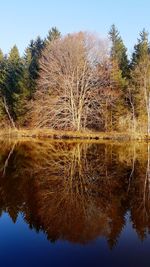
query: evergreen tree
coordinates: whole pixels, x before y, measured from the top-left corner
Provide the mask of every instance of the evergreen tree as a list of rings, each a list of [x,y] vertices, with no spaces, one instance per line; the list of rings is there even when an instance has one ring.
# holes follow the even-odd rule
[[[134,69],[139,62],[142,58],[142,57],[146,57],[144,56],[150,53],[150,46],[148,40],[148,32],[144,29],[140,32],[137,44],[134,47],[134,51],[132,55],[131,64],[131,69]]]
[[[148,39],[148,34],[144,29],[140,34],[140,38],[139,38],[137,43],[134,47],[134,53],[133,51],[131,66],[132,66],[131,77],[130,85],[132,89],[131,91],[132,99],[132,103],[134,104],[135,114],[136,118],[138,122],[138,129],[139,131],[139,127],[142,131],[148,131],[149,134],[150,132],[150,78],[149,80],[150,74],[150,47]]]
[[[117,62],[120,69],[122,73],[122,77],[128,77],[129,75],[129,63],[127,55],[127,50],[120,35],[118,30],[116,28],[114,24],[113,24],[109,32],[109,38],[111,41],[112,46],[111,47],[111,58],[112,60]]]
[[[48,35],[46,41],[50,42],[56,39],[61,37],[61,33],[60,32],[56,27],[53,27],[49,30]]]
[[[125,125],[125,115],[126,117],[128,112],[126,102],[127,79],[129,76],[129,65],[127,55],[127,50],[124,45],[119,33],[115,26],[116,25],[112,25],[110,30],[109,33],[109,37],[111,41],[112,46],[111,47],[110,55],[111,71],[111,87],[114,92],[115,92],[116,96],[118,96],[115,101],[111,108],[110,113],[111,130],[121,129],[124,130]]]
[[[17,120],[19,112],[19,97],[21,93],[21,86],[20,82],[22,78],[23,68],[22,60],[21,60],[18,49],[15,45],[11,50],[7,58],[5,56],[1,62],[0,73],[0,82],[1,96],[1,100],[2,100],[5,112],[9,115],[9,120],[11,117],[11,121],[14,122]]]
[[[6,87],[5,89],[5,85],[7,70],[7,58],[1,55],[3,54],[1,52],[0,67],[0,126],[3,126],[7,120],[6,112],[5,111],[4,107],[3,98],[5,93]]]
[[[128,113],[128,111],[126,103],[126,95],[127,83],[126,79],[122,77],[122,72],[119,68],[118,64],[116,60],[113,60],[111,64],[110,83],[112,93],[113,91],[113,96],[114,100],[110,108],[110,130],[125,130],[127,127],[125,118],[127,117]]]
[[[38,77],[39,67],[39,59],[43,50],[45,46],[45,44],[43,40],[39,37],[37,37],[37,38],[34,42],[32,39],[29,45],[25,51],[24,62],[24,85],[27,89],[29,93],[29,95],[31,98],[34,92],[35,92],[36,86],[36,82]]]
[[[2,50],[0,48],[0,61],[1,63],[4,57]]]
[[[20,82],[22,78],[23,71],[23,67],[22,60],[20,57],[18,49],[15,45],[11,50],[9,55],[8,58],[8,63],[7,78],[6,83],[8,96],[7,97],[8,104],[11,106],[12,113],[14,118],[14,120],[16,120],[18,116],[18,112],[19,96],[22,92],[22,90]]]

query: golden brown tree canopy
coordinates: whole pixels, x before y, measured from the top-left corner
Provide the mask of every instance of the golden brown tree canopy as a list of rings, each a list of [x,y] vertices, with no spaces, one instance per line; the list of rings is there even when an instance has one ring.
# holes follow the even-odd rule
[[[109,81],[108,74],[109,70],[108,49],[107,41],[103,40],[92,34],[84,32],[80,32],[57,39],[47,45],[40,60],[40,69],[38,85],[38,91],[35,97],[36,101],[32,104],[34,105],[32,116],[32,124],[36,127],[48,127],[80,130],[93,123],[100,125],[102,109],[102,103],[100,95],[104,93],[102,87],[109,87]],[[95,118],[93,121],[93,113]]]

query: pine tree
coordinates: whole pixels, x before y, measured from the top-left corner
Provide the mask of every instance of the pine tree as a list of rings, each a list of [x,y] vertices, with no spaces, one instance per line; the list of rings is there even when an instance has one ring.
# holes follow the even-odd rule
[[[49,30],[48,35],[46,41],[51,42],[51,41],[56,40],[56,39],[61,37],[61,33],[60,32],[56,27],[53,27]]]
[[[39,37],[34,41],[32,39],[29,45],[25,51],[24,62],[24,80],[25,86],[29,92],[29,96],[32,97],[36,89],[36,82],[38,77],[39,67],[39,62],[38,62],[45,45],[44,41]]]
[[[7,117],[4,107],[3,99],[5,91],[6,90],[5,85],[7,70],[7,58],[3,56],[2,50],[0,53],[0,127],[6,126],[4,125],[7,124]]]
[[[115,129],[120,129],[124,130],[125,124],[125,115],[126,117],[128,112],[126,102],[127,79],[129,76],[129,67],[127,55],[127,50],[124,45],[119,33],[115,26],[116,25],[112,25],[110,30],[109,33],[109,37],[111,41],[112,46],[111,47],[110,55],[111,71],[111,87],[117,97],[111,108],[110,112],[111,124],[111,130]]]
[[[21,60],[17,46],[15,45],[11,50],[7,58],[5,56],[1,63],[0,74],[0,81],[1,95],[1,99],[2,99],[5,112],[8,115],[9,119],[13,125],[14,126],[17,119],[19,115],[19,97],[22,92],[21,91],[21,86],[20,82],[22,78],[23,69],[22,60]]]
[[[4,57],[2,50],[0,48],[0,61],[1,63]]]
[[[149,52],[150,54],[150,48],[148,40],[148,32],[144,29],[140,32],[137,44],[134,47],[134,51],[132,55],[131,64],[131,69],[134,69],[139,62],[142,58],[143,56],[144,58],[146,53],[146,56]]]
[[[141,129],[141,131],[146,131],[150,134],[150,78],[149,80],[150,74],[150,45],[148,39],[148,34],[144,29],[140,34],[140,38],[139,38],[137,43],[134,47],[134,51],[132,56],[131,67],[132,65],[131,78],[131,85],[130,85],[132,89],[131,91],[132,99],[133,105],[134,103],[135,114],[137,118],[138,122],[138,130]]]
[[[122,77],[128,77],[129,75],[129,63],[127,55],[127,50],[119,33],[119,32],[116,28],[114,24],[113,24],[109,32],[109,38],[111,42],[112,46],[111,47],[111,58],[112,60],[117,62],[120,69],[122,73]]]

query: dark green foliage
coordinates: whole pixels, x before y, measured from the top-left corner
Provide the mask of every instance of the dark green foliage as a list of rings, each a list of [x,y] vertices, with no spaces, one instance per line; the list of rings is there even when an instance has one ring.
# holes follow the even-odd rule
[[[17,120],[17,119],[19,112],[18,106],[19,102],[19,98],[22,92],[21,84],[20,82],[22,78],[23,72],[23,65],[22,60],[19,55],[19,51],[15,45],[11,50],[9,54],[8,58],[4,58],[1,65],[0,85],[1,90],[2,98],[5,98],[9,111],[13,119],[13,120]]]
[[[120,35],[118,30],[116,28],[114,24],[113,24],[109,32],[109,37],[111,41],[112,44],[111,49],[111,55],[112,59],[117,61],[119,67],[122,72],[122,77],[128,77],[129,75],[129,61],[127,55],[127,50]]]
[[[44,41],[39,37],[37,37],[37,39],[35,41],[31,40],[31,41],[25,52],[24,61],[24,78],[25,86],[29,91],[30,98],[32,96],[35,91],[36,83],[37,77],[38,79],[39,66],[39,62],[38,62],[41,55],[43,48],[44,50],[45,45]]]
[[[7,70],[7,63],[6,56],[5,58],[1,52],[0,63],[0,119],[2,123],[3,118],[5,115],[3,104],[3,96],[5,92],[5,86]]]
[[[138,38],[138,42],[137,43],[134,47],[134,51],[132,55],[131,63],[130,66],[131,64],[131,69],[134,69],[139,62],[141,58],[145,56],[145,54],[150,54],[150,45],[148,39],[148,33],[144,28],[140,33],[140,38]]]
[[[18,125],[23,125],[25,118],[26,113],[28,109],[27,107],[27,103],[33,96],[36,89],[36,83],[38,78],[39,68],[39,60],[42,52],[45,46],[47,41],[50,41],[59,37],[60,33],[55,26],[50,30],[48,35],[47,40],[44,41],[39,37],[36,38],[36,40],[32,40],[27,48],[26,48],[24,57],[20,57],[18,49],[16,45],[12,48],[8,56],[4,56],[2,51],[0,48],[0,120],[5,114],[7,118],[6,109],[4,103],[4,99],[7,106],[9,112],[14,122]]]
[[[1,63],[4,57],[2,50],[0,48],[0,61]]]
[[[141,33],[140,31],[139,37],[137,43],[134,47],[134,51],[132,55],[131,66],[131,74],[130,85],[132,97],[132,100],[134,103],[135,112],[138,123],[142,129],[142,131],[146,131],[146,127],[148,130],[150,126],[149,124],[150,106],[149,107],[150,99],[150,46],[148,38],[148,32],[146,32],[144,28]]]
[[[61,33],[60,32],[56,27],[53,27],[49,30],[48,35],[46,41],[50,42],[56,39],[61,37]]]

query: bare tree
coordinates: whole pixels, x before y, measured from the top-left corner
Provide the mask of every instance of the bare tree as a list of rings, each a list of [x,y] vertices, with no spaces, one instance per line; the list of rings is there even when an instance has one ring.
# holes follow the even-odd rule
[[[8,118],[13,128],[16,129],[15,123],[11,115],[10,114],[9,109],[6,102],[6,98],[4,96],[3,98],[3,103],[6,113],[8,116]]]
[[[37,127],[46,127],[66,129],[81,130],[91,123],[100,123],[102,113],[103,101],[101,101],[102,97],[104,94],[104,87],[109,87],[109,82],[106,86],[107,81],[105,79],[104,72],[108,72],[109,68],[108,56],[107,41],[100,39],[94,35],[87,33],[80,32],[75,34],[69,35],[53,41],[46,46],[40,61],[40,77],[38,83],[38,90],[35,96],[35,101],[32,102],[32,111],[30,115],[32,119],[32,126]]]

